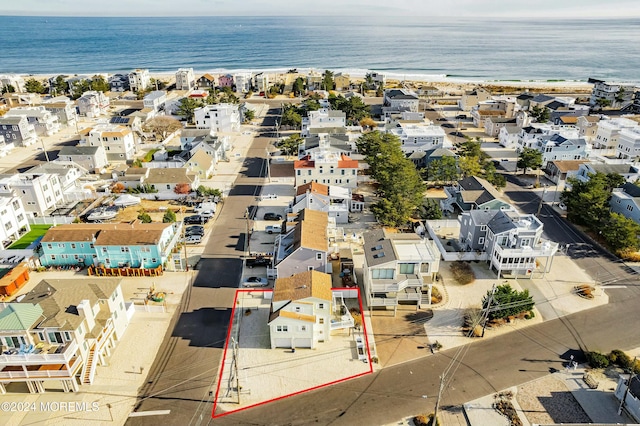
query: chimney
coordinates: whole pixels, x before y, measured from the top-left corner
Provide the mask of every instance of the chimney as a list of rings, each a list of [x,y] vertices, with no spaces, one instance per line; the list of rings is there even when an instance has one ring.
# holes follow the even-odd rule
[[[90,331],[94,328],[95,324],[95,319],[93,313],[91,309],[90,302],[89,300],[82,300],[76,307],[80,316],[86,319],[87,325],[88,327],[88,331]]]

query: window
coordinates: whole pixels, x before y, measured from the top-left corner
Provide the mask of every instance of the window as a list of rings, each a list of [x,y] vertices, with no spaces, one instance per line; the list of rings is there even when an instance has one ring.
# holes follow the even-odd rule
[[[308,266],[308,271],[311,271],[315,268],[313,266]]]
[[[123,246],[122,248],[121,246],[121,252],[124,253],[128,253],[129,251],[129,247],[127,247]]]
[[[627,210],[632,211],[634,210],[633,206],[629,205],[626,206]]]
[[[153,263],[157,263],[157,259],[156,258],[152,258],[151,261]]]
[[[317,253],[316,255],[316,259],[318,260],[322,260],[322,253]]]
[[[480,231],[485,232],[487,230],[487,226],[486,225],[482,225],[480,228]]]
[[[11,222],[7,222],[6,224],[5,222],[4,228],[5,226],[5,230],[10,230],[12,227],[13,226]]]
[[[38,332],[37,334],[40,341],[44,341],[45,340],[45,336],[43,332]]]
[[[72,249],[75,249],[76,248],[76,244],[75,243],[71,243],[71,245],[70,245]]]
[[[399,266],[400,274],[413,274],[414,272],[415,264],[400,264]]]
[[[522,239],[520,245],[521,247],[525,247],[530,245],[530,239],[526,238],[527,239]]]
[[[64,332],[64,337],[65,341],[71,341],[71,336],[69,332],[67,331]]]
[[[117,319],[117,311],[115,311],[113,312],[114,318],[115,319]]]
[[[288,330],[288,326],[286,325],[279,325],[276,327],[276,331],[279,332],[287,332]]]
[[[298,312],[298,314],[301,310],[301,308],[297,306],[295,308],[295,312]]]
[[[102,251],[103,253],[107,253],[107,247],[102,247]]]
[[[483,245],[485,240],[485,238],[483,237],[479,237],[478,242],[479,245]]]
[[[394,275],[394,270],[392,269],[373,269],[372,272],[372,278],[375,279],[393,279]]]
[[[324,318],[320,317],[319,320],[319,324],[324,324]]]
[[[299,326],[299,331],[304,332],[308,331],[307,330],[307,326],[306,325],[303,325]]]
[[[17,215],[17,218],[18,222],[22,222],[24,220],[24,216],[21,212],[21,214]]]
[[[318,309],[324,309],[324,303],[319,303],[318,305]]]

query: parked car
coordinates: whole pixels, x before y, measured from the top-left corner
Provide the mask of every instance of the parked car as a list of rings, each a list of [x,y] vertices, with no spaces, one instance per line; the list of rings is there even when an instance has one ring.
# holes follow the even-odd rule
[[[243,282],[243,286],[246,287],[265,287],[269,284],[267,278],[255,277],[249,277]]]
[[[279,221],[283,220],[283,216],[275,213],[269,212],[267,213],[265,213],[263,219],[269,221]]]
[[[198,244],[201,242],[202,238],[200,235],[191,235],[185,238],[185,243],[188,244]]]
[[[259,267],[264,266],[270,266],[271,264],[271,259],[263,257],[257,257],[255,258],[250,258],[246,259],[245,264],[247,268]]]
[[[188,236],[195,235],[204,236],[205,232],[205,231],[204,227],[200,226],[189,226],[191,227],[187,227],[185,231],[185,235]]]
[[[188,216],[184,218],[183,222],[186,224],[203,224],[205,223],[209,220],[200,215],[191,215],[193,216]]]
[[[464,114],[459,114],[458,116],[457,114],[455,118],[458,119],[465,119],[468,117]]]
[[[200,216],[201,216],[206,219],[209,219],[213,217],[215,213],[213,210],[207,210],[202,212],[201,211]]]
[[[265,231],[269,234],[277,233],[281,233],[282,232],[282,228],[281,225],[270,225],[265,228]]]

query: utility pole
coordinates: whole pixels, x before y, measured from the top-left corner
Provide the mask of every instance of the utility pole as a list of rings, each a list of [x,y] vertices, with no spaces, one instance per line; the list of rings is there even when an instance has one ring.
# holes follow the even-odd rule
[[[483,325],[481,337],[484,337],[485,333],[486,326],[488,319],[490,310],[494,295],[496,291],[496,284],[494,283],[492,287],[491,295],[490,296],[487,305],[486,310],[483,316]]]
[[[182,223],[181,227],[182,229],[181,233],[183,244],[184,249],[185,265],[185,271],[188,272],[189,270],[188,258],[187,249],[187,245],[185,239],[185,225],[184,221],[185,213],[184,206],[181,206],[180,208],[182,219]]]
[[[251,256],[250,247],[249,223],[250,217],[249,210],[247,207],[245,210],[246,227],[245,246],[247,250],[247,256]]]
[[[621,415],[624,404],[630,388],[632,380],[633,380],[636,375],[635,373],[634,375],[634,370],[636,363],[636,357],[635,356],[631,368],[630,377],[627,383],[627,386],[624,393],[622,398],[620,404],[618,411],[618,415]]]
[[[541,210],[547,190],[547,189],[546,185],[543,190],[543,193],[541,198],[539,204],[536,215],[538,217],[540,216]]]
[[[240,386],[239,382],[238,363],[238,343],[234,338],[233,342],[234,346],[233,345],[234,366],[236,387],[237,397],[237,402],[239,406],[240,404]]]
[[[438,412],[443,389],[444,389],[444,381],[445,377],[444,372],[440,377],[440,381],[438,393],[434,410],[434,417],[432,423],[434,425],[438,424],[437,419]]]
[[[268,148],[265,148],[266,156],[266,169],[268,181],[269,183],[271,182],[270,167],[270,153]]]

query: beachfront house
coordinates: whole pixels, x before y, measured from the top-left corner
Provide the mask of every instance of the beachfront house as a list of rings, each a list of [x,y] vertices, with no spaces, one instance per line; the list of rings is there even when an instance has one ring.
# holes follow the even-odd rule
[[[491,93],[485,89],[480,87],[469,91],[465,91],[461,98],[458,102],[458,106],[461,110],[465,111],[469,111],[480,102],[487,101],[491,99]]]
[[[148,69],[136,69],[128,74],[129,84],[130,90],[136,92],[143,91],[147,89],[150,85],[150,77]]]
[[[176,81],[175,90],[191,90],[195,88],[195,80],[193,68],[179,68],[175,75]]]
[[[111,92],[124,92],[130,90],[130,84],[128,75],[124,74],[115,74],[110,76],[108,80]]]
[[[314,270],[325,273],[331,272],[331,265],[328,259],[328,243],[327,228],[331,222],[326,212],[304,209],[299,212],[292,226],[287,226],[283,233],[277,235],[274,245],[274,268],[271,273],[276,277],[287,277],[306,270]]]
[[[160,110],[164,109],[164,106],[167,99],[167,92],[163,90],[155,90],[157,91],[152,91],[143,98],[143,104],[144,108],[148,108],[152,110],[156,115]]]
[[[422,238],[414,233],[402,233],[388,232],[383,229],[369,231],[364,233],[364,252],[365,262],[363,268],[364,290],[367,300],[367,305],[376,309],[393,309],[395,317],[398,305],[402,302],[415,304],[417,309],[426,305],[430,305],[432,284],[439,269],[440,254],[434,242],[426,238]]]
[[[13,88],[13,92],[22,93],[26,92],[25,87],[25,83],[24,79],[21,75],[12,73],[10,74],[0,74],[0,89],[6,89]]]
[[[357,174],[359,166],[358,161],[338,152],[326,150],[311,153],[294,162],[295,184],[296,187],[311,182],[316,182],[329,185],[334,185],[353,189],[357,187]]]
[[[14,116],[12,117],[0,116],[0,136],[4,137],[5,144],[12,144],[15,146],[29,146],[35,144],[38,140],[38,139],[34,124],[30,123],[29,122],[26,116]]]
[[[225,75],[220,75],[218,78],[218,86],[219,88],[228,87],[233,87],[234,83],[234,77],[230,74],[223,74]]]
[[[233,75],[234,80],[235,90],[238,93],[247,93],[251,90],[252,86],[252,73],[237,73]]]
[[[609,105],[610,106],[619,108],[623,108],[628,105],[631,104],[635,90],[637,89],[634,84],[613,83],[597,79],[589,78],[588,82],[594,85],[589,101],[589,105],[592,107]]]
[[[152,269],[163,265],[170,259],[172,250],[179,241],[182,223],[135,223],[70,224],[60,225],[49,229],[41,241],[41,248],[39,252],[40,261],[43,266],[89,265],[102,265],[108,268],[115,268],[122,267]]]
[[[216,86],[216,82],[215,77],[210,74],[206,73],[197,79],[196,83],[196,87],[199,89],[209,90],[215,88]]]
[[[240,130],[240,115],[238,105],[234,104],[220,103],[222,104],[206,105],[194,110],[195,125],[199,129],[207,129],[214,133],[225,132],[236,132]]]
[[[0,308],[0,340],[2,347],[0,358],[0,393],[5,394],[8,383],[19,382],[25,383],[31,393],[44,393],[46,385],[59,380],[64,391],[79,391],[78,384],[93,384],[98,365],[108,365],[108,359],[118,342],[123,337],[133,312],[127,309],[123,297],[119,278],[90,278],[80,279],[47,279],[41,281],[17,303],[9,303]]]
[[[100,172],[108,163],[104,147],[100,146],[83,146],[77,145],[75,146],[65,146],[61,148],[55,161],[69,162],[73,162],[77,164],[92,173]]]

